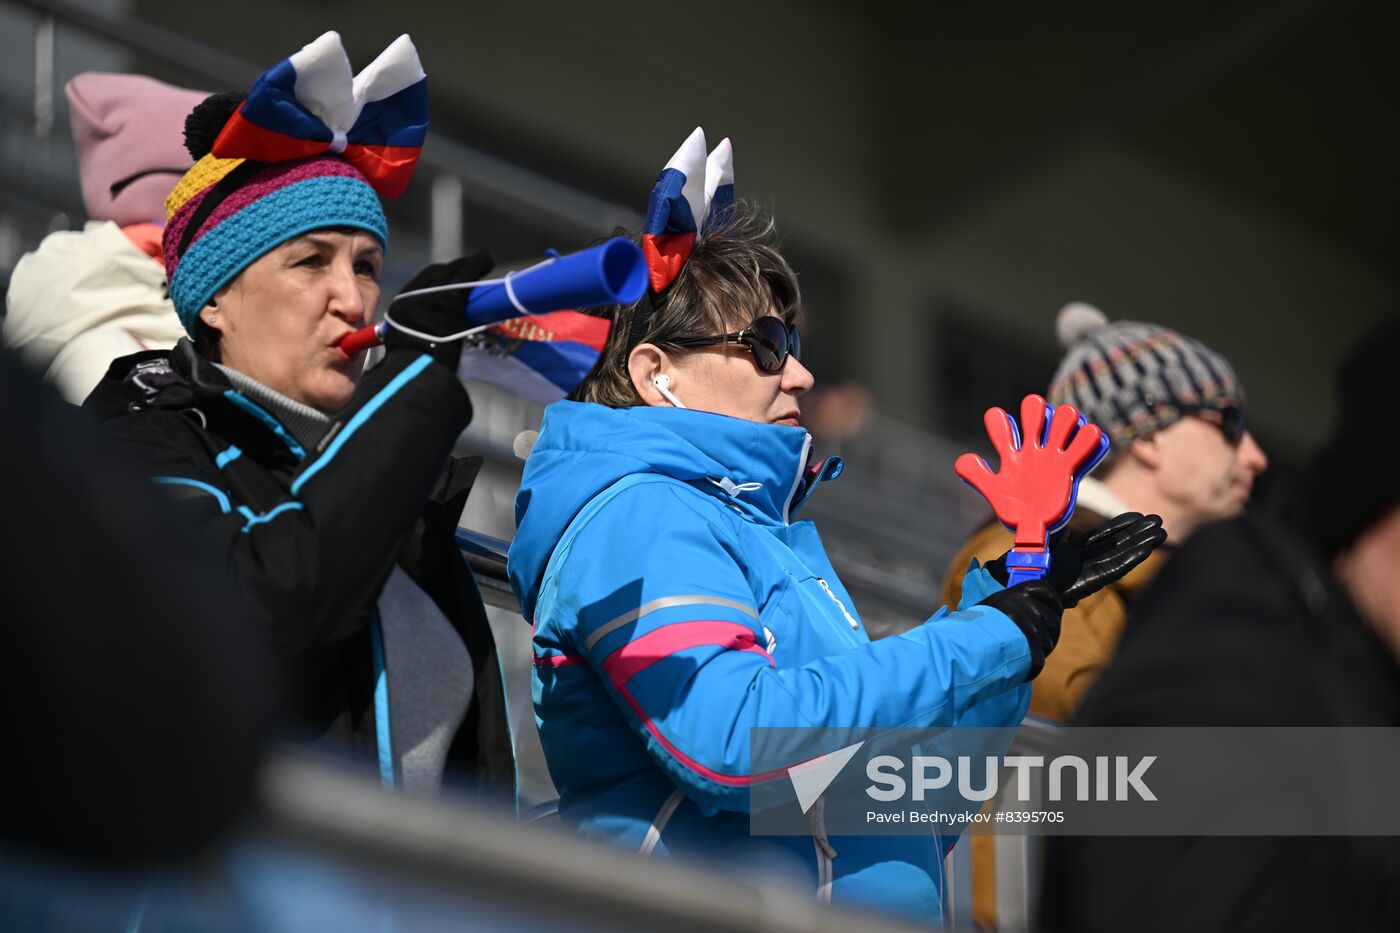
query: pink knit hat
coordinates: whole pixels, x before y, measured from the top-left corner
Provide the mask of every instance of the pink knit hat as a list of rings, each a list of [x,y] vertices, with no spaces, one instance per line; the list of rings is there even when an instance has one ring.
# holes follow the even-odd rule
[[[75,76],[65,87],[74,142],[76,147],[84,203],[90,219],[115,221],[119,226],[164,221],[164,199],[193,162],[183,143],[184,119],[208,93],[178,88],[141,75],[88,72]]]

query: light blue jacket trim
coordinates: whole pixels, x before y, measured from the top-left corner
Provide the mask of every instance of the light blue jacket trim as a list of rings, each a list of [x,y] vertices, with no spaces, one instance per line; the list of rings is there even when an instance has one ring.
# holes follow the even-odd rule
[[[232,462],[240,457],[242,453],[241,449],[236,446],[231,446],[216,456],[215,464],[218,469],[223,469],[228,463]]]
[[[229,513],[231,509],[230,500],[224,492],[206,483],[197,480],[181,477],[159,476],[151,478],[151,482],[157,485],[177,485],[188,486],[199,489],[213,496],[218,502],[223,513]]]
[[[305,459],[306,451],[275,417],[254,402],[232,389],[225,391],[224,395],[232,403],[260,420],[281,439],[286,446],[300,459]]]
[[[384,787],[391,789],[395,786],[394,766],[388,688],[381,622],[377,609],[373,613],[371,632],[375,685],[374,694],[376,729],[376,740],[381,781]]]
[[[291,494],[297,495],[304,484],[326,466],[364,423],[395,394],[433,362],[432,358],[425,353],[397,375],[351,418],[318,460],[299,475],[291,486]]]
[[[245,506],[239,506],[238,511],[248,520],[241,530],[246,534],[252,526],[268,522],[284,512],[304,509],[304,504],[300,502],[285,502],[262,514],[257,514]]]

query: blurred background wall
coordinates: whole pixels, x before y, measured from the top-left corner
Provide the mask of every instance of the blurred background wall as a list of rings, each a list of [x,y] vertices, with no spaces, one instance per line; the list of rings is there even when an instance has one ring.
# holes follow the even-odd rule
[[[81,0],[81,10],[124,13],[194,41],[230,56],[263,67],[329,28],[339,29],[358,66],[401,31],[412,34],[430,76],[436,129],[457,141],[631,211],[640,212],[657,169],[693,126],[736,140],[739,191],[773,206],[809,294],[810,346],[822,378],[855,378],[873,389],[881,413],[937,431],[964,433],[983,406],[1044,383],[1059,353],[1052,331],[1053,313],[1070,298],[1098,303],[1111,317],[1151,320],[1183,329],[1225,353],[1241,371],[1256,432],[1285,464],[1317,440],[1330,416],[1329,364],[1364,325],[1397,307],[1396,238],[1387,226],[1400,204],[1392,174],[1400,150],[1387,126],[1396,100],[1395,5],[1312,0],[1031,3],[756,0],[695,6],[641,2],[245,2],[216,8],[161,0]],[[45,5],[1,0],[0,79],[4,95],[0,270],[46,226],[80,221],[70,162],[44,155],[41,191],[20,136],[33,133],[34,22]],[[461,240],[514,261],[548,247],[573,248],[604,232],[521,209],[465,186]],[[106,49],[59,21],[52,72],[53,125],[63,129],[62,83],[79,68],[129,68],[200,87],[212,82],[145,53]],[[422,211],[432,185],[419,183],[397,213],[411,220]],[[409,260],[400,237],[394,259]]]

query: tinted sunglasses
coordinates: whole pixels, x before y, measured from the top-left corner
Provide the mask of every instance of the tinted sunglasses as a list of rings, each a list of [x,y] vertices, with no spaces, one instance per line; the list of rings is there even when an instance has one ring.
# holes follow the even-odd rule
[[[751,353],[757,368],[766,373],[780,373],[790,355],[800,361],[801,354],[799,332],[796,324],[786,324],[779,317],[765,316],[758,319],[741,331],[708,337],[693,338],[675,341],[677,347],[693,348],[720,344],[735,343],[744,345]]]
[[[1201,414],[1206,413],[1219,417],[1221,421],[1217,422],[1211,417],[1203,419],[1218,427],[1228,444],[1233,447],[1240,444],[1246,432],[1245,412],[1242,407],[1232,406],[1220,408],[1205,406],[1180,406],[1180,411],[1184,414]]]

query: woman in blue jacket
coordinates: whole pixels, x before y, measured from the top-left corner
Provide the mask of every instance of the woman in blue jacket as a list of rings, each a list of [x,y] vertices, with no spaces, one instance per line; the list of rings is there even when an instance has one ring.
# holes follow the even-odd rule
[[[942,910],[941,862],[947,848],[935,835],[829,839],[814,806],[812,837],[752,837],[749,832],[750,727],[1014,726],[1025,715],[1031,679],[1054,644],[1064,594],[1045,581],[1004,589],[985,568],[969,571],[959,611],[941,610],[906,634],[871,642],[812,525],[793,517],[820,483],[840,473],[840,461],[811,462],[811,437],[800,424],[799,398],[814,382],[798,358],[797,279],[774,245],[773,225],[748,207],[727,204],[710,156],[712,202],[657,208],[668,192],[683,200],[686,180],[705,170],[703,136],[698,158],[686,166],[684,146],[657,184],[651,219],[667,221],[640,237],[652,267],[652,290],[635,306],[613,309],[613,335],[580,398],[551,405],[525,469],[508,567],[524,614],[534,625],[534,701],[540,733],[564,820],[587,834],[646,854],[690,851],[743,860],[785,849],[804,863],[820,898],[857,901],[938,919]],[[1137,535],[1134,553],[1115,537],[1114,576],[1150,552]],[[1104,556],[1067,589],[1074,599],[1104,582]],[[687,231],[683,214],[708,220],[701,231]]]

